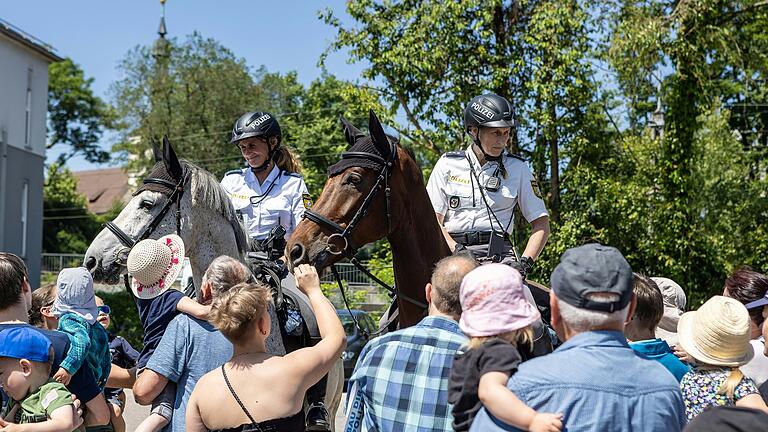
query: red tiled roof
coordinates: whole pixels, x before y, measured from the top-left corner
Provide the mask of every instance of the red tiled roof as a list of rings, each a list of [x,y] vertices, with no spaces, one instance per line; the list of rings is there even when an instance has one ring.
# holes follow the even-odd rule
[[[115,201],[127,202],[130,197],[129,177],[123,168],[110,168],[75,172],[73,174],[78,180],[77,191],[87,197],[89,211],[96,214],[101,214],[107,212],[111,208]]]

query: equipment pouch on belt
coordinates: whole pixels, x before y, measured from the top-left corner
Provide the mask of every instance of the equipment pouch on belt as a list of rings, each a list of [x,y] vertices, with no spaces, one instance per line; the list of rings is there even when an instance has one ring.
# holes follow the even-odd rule
[[[494,231],[491,234],[490,239],[488,245],[487,257],[491,259],[495,262],[499,262],[504,253],[505,235],[504,233]]]

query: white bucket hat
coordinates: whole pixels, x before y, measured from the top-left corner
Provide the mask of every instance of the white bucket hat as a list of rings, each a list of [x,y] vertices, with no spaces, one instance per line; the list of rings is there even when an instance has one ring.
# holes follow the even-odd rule
[[[134,295],[141,299],[151,299],[158,296],[170,288],[182,269],[185,255],[184,243],[178,235],[168,235],[156,240],[150,239],[142,240],[131,249],[127,262],[127,269],[132,278],[131,289]]]
[[[741,303],[734,299],[722,296],[714,296],[702,305],[697,311],[684,313],[680,318],[678,329],[679,345],[691,356],[698,361],[711,365],[735,367],[748,363],[753,357],[754,353],[750,341],[750,319],[747,309]]]

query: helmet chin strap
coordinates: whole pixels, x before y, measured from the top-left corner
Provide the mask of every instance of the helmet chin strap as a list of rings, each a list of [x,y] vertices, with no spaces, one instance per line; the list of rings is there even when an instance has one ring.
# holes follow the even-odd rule
[[[472,136],[473,144],[479,148],[484,157],[488,161],[497,162],[499,166],[499,169],[503,176],[506,177],[506,170],[503,163],[503,150],[500,155],[496,156],[489,155],[484,149],[481,144],[479,138],[470,134],[471,138]]]
[[[278,146],[273,147],[275,148],[271,148],[265,161],[265,162],[260,165],[256,167],[251,167],[251,170],[254,174],[259,173],[265,171],[273,160],[275,154],[278,147]]]

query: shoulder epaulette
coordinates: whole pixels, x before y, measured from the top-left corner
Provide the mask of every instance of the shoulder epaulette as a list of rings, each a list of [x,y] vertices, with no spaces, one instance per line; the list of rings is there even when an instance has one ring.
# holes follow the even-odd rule
[[[465,153],[464,149],[459,151],[453,151],[444,153],[443,156],[453,158],[463,158],[465,157]]]
[[[304,177],[299,173],[295,172],[286,172],[286,175],[293,177],[302,178]]]
[[[237,169],[235,170],[231,170],[225,173],[225,177],[226,176],[233,174],[242,174],[242,170]]]
[[[527,161],[524,157],[518,154],[507,153],[507,155],[511,157],[519,160],[525,162]]]

